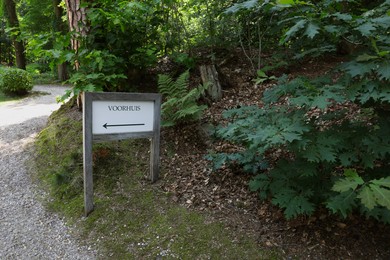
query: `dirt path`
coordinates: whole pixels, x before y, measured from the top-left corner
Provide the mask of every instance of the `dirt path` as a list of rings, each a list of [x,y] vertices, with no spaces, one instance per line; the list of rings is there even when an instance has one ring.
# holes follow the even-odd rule
[[[41,93],[19,101],[0,105],[0,259],[95,259],[97,254],[90,248],[79,246],[72,234],[72,230],[66,226],[59,217],[45,210],[39,198],[45,195],[32,182],[25,165],[26,161],[30,158],[29,146],[38,132],[45,126],[48,116],[59,107],[55,100],[56,96],[63,94],[66,88],[61,86],[36,86],[32,91]]]

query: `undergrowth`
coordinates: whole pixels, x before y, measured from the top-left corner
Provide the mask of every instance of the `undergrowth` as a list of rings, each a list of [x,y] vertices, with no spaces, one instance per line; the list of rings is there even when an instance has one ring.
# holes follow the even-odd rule
[[[35,164],[36,176],[49,192],[50,196],[47,201],[48,207],[66,217],[69,223],[76,225],[81,239],[99,250],[99,257],[115,259],[151,259],[163,257],[170,259],[174,258],[185,259],[264,259],[277,258],[277,253],[273,251],[263,251],[258,248],[258,244],[250,237],[242,233],[228,231],[223,224],[211,220],[206,216],[189,210],[173,203],[168,194],[158,189],[158,183],[153,185],[145,178],[149,166],[148,141],[140,139],[94,144],[93,154],[94,162],[94,195],[95,209],[87,218],[83,218],[82,153],[82,127],[79,112],[68,103],[50,117],[49,124],[39,135],[35,144],[36,153]]]

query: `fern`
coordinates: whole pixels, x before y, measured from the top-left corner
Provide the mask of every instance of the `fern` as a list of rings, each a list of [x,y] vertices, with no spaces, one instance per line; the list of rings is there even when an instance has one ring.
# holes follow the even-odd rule
[[[163,119],[162,126],[172,126],[183,123],[189,123],[200,119],[203,112],[207,107],[206,105],[198,105],[197,101],[205,92],[209,85],[200,85],[188,92],[189,71],[188,70],[183,73],[175,80],[168,75],[159,75],[158,80],[158,87],[160,92],[165,96],[166,100],[162,105],[162,117]]]

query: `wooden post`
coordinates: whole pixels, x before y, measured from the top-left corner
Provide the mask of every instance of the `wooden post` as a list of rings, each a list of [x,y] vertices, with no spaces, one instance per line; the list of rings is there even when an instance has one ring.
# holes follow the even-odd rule
[[[154,182],[158,179],[159,174],[160,154],[160,125],[161,117],[160,119],[161,109],[161,96],[155,100],[154,111],[154,132],[152,140],[151,138],[150,154],[151,152],[150,159],[150,179],[153,183]]]
[[[88,216],[93,210],[93,170],[92,147],[93,143],[92,128],[92,103],[91,96],[87,95],[83,95],[83,127],[83,160],[84,168],[83,166],[84,184],[84,202],[85,216]]]

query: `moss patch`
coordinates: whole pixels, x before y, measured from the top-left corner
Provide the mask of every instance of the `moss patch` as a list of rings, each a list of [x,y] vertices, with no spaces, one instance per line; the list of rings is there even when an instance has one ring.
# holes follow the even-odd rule
[[[35,144],[36,151],[35,166],[36,176],[50,193],[50,197],[47,201],[48,206],[66,217],[68,221],[77,227],[81,239],[99,250],[100,258],[125,259],[153,259],[157,257],[188,259],[262,259],[277,258],[277,252],[261,250],[255,241],[241,232],[234,233],[207,215],[192,211],[173,203],[168,194],[164,193],[156,184],[151,184],[145,177],[148,171],[149,159],[148,151],[149,147],[148,140],[132,140],[95,144],[93,149],[94,167],[94,195],[95,209],[88,218],[83,218],[82,155],[82,128],[81,115],[71,104],[67,104],[51,116],[48,126],[39,134]]]

